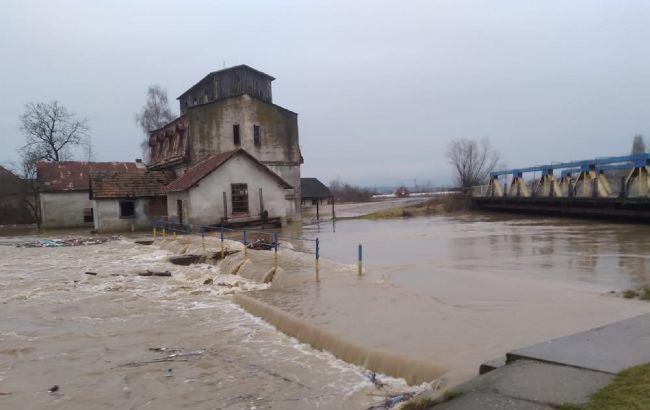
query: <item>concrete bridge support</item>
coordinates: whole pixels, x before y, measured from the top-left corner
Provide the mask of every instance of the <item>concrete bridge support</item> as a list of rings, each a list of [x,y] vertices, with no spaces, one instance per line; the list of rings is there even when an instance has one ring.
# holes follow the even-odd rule
[[[494,177],[490,179],[486,196],[493,197],[503,197],[504,195],[503,190],[500,184],[498,177]]]
[[[530,194],[525,182],[522,172],[518,172],[513,174],[513,179],[510,186],[507,196],[512,197],[530,197]]]
[[[545,170],[534,191],[534,196],[555,197],[561,197],[562,193],[558,181],[554,178],[552,170]]]
[[[640,166],[632,169],[626,178],[624,186],[625,191],[623,196],[628,198],[643,197],[647,197],[650,190],[650,176],[647,166]]]
[[[612,191],[608,181],[602,172],[597,172],[592,168],[587,170],[583,170],[579,175],[575,181],[573,191],[576,197],[591,197],[606,198],[610,196]]]

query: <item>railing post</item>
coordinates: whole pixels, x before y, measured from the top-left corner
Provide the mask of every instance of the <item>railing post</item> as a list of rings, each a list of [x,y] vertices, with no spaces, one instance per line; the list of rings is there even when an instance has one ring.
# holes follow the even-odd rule
[[[274,266],[276,273],[278,269],[278,234],[276,231],[274,234]]]
[[[174,223],[172,224],[173,236],[173,237],[174,242],[177,238],[176,229],[176,223]]]
[[[321,282],[320,281],[319,257],[320,255],[320,243],[319,238],[316,238],[315,247],[315,278],[317,283]]]
[[[245,228],[243,231],[244,255],[244,257],[247,258],[248,256],[248,247],[247,249],[248,243],[247,231]]]
[[[362,246],[360,243],[358,246],[358,275],[360,276],[362,275],[363,263],[363,253]]]
[[[224,229],[223,225],[221,225],[220,230],[221,252],[221,259],[224,259],[225,255],[224,242]]]
[[[153,230],[153,239],[155,242],[157,234],[156,229],[156,227],[154,223]]]
[[[203,225],[202,226],[201,224],[200,229],[202,244],[202,250],[204,254],[206,252],[205,241],[205,229]]]
[[[166,240],[166,224],[164,220],[162,218],[161,220],[162,230],[163,240]]]

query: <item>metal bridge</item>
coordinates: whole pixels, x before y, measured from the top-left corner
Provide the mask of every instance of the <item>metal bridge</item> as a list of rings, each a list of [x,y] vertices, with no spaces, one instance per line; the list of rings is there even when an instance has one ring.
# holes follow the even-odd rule
[[[491,173],[488,185],[473,188],[472,195],[479,207],[490,209],[580,215],[617,216],[639,218],[650,220],[650,153],[635,155],[599,158],[496,171]]]

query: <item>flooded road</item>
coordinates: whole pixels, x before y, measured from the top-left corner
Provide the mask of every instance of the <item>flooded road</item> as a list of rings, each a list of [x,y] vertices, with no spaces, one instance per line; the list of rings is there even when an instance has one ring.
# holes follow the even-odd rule
[[[511,349],[650,311],[650,303],[625,300],[606,292],[650,284],[648,227],[578,221],[478,215],[381,221],[349,220],[339,222],[289,227],[283,234],[321,239],[322,282],[314,284],[313,254],[290,251],[313,251],[313,241],[283,242],[279,272],[271,284],[260,284],[242,277],[246,270],[266,269],[272,261],[271,252],[257,251],[239,275],[223,274],[219,267],[203,264],[181,267],[166,262],[173,253],[164,247],[135,245],[129,238],[98,245],[61,248],[16,248],[13,243],[34,238],[0,237],[0,394],[0,408],[253,409],[361,409],[380,402],[379,392],[356,362],[401,374],[436,374],[452,384],[474,374],[479,363]],[[233,303],[233,292],[266,304],[260,315],[279,328],[318,348],[313,348],[282,332]],[[356,259],[358,243],[363,243],[365,276],[356,277]],[[404,380],[382,376],[390,391],[408,391]],[[173,271],[172,278],[137,276],[145,269]],[[318,349],[341,354],[348,363]],[[283,313],[299,319],[287,325]],[[56,384],[60,389],[53,394],[46,391]]]

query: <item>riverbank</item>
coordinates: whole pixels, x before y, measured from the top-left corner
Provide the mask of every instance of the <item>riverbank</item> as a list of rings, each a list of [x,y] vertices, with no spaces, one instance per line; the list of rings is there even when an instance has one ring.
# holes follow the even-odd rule
[[[421,409],[459,410],[486,409],[515,410],[519,409],[540,410],[548,409],[571,410],[646,410],[650,401],[648,386],[650,379],[650,352],[647,345],[650,338],[650,313],[610,324],[602,327],[560,338],[507,353],[504,363],[484,374],[451,390],[444,396],[437,400],[428,399],[428,404]]]

